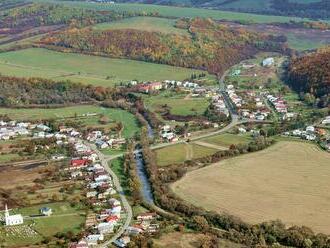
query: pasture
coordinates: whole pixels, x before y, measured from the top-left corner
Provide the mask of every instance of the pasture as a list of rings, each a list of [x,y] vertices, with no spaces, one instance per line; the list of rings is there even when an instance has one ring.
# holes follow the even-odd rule
[[[218,20],[241,21],[246,21],[254,23],[267,23],[278,22],[283,23],[288,22],[292,20],[297,21],[310,21],[306,18],[279,16],[263,15],[225,11],[205,9],[180,7],[145,4],[127,3],[123,4],[101,4],[86,2],[65,1],[45,0],[34,0],[34,2],[53,2],[62,3],[71,6],[76,6],[89,9],[102,10],[114,10],[118,12],[130,12],[157,13],[162,16],[179,18],[184,17],[197,17],[212,18]]]
[[[258,223],[265,221],[279,219],[288,225],[304,225],[310,227],[316,232],[330,233],[329,221],[330,211],[329,186],[330,167],[329,163],[330,154],[320,150],[317,146],[309,143],[281,141],[266,150],[229,159],[189,173],[171,186],[176,194],[189,202],[209,210],[228,213],[239,217],[243,220],[250,223]]]
[[[225,133],[223,134],[203,139],[201,141],[219,146],[227,147],[228,149],[230,146],[231,145],[246,144],[253,140],[251,136],[250,138],[250,134],[238,134],[238,135],[227,133]]]
[[[166,92],[155,96],[151,95],[152,96],[143,95],[144,102],[151,111],[158,112],[162,112],[165,108],[169,109],[171,114],[176,115],[188,116],[189,115],[194,115],[198,116],[203,115],[209,105],[208,99],[204,98],[194,98],[190,97],[185,94],[177,94]]]
[[[119,29],[136,29],[146,31],[153,32],[172,33],[182,35],[190,35],[185,29],[181,29],[174,27],[176,20],[172,19],[161,18],[153,17],[133,17],[131,18],[127,18],[122,20],[106,23],[96,24],[93,28],[98,30]]]
[[[98,106],[90,105],[82,105],[78,106],[58,108],[53,108],[47,109],[43,108],[23,109],[0,108],[0,115],[6,115],[11,118],[15,120],[19,120],[23,121],[32,120],[57,119],[56,120],[60,121],[64,119],[76,119],[82,122],[83,125],[88,126],[101,126],[98,122],[100,115],[104,115],[108,117],[110,121],[109,124],[110,126],[116,122],[120,122],[123,124],[124,128],[122,133],[123,137],[128,138],[132,137],[139,129],[139,126],[136,119],[134,115],[126,111],[119,109],[103,108]],[[83,116],[89,114],[96,114],[96,116],[91,116],[85,117]]]
[[[30,48],[17,51],[0,53],[0,73],[4,75],[23,77],[42,77],[57,80],[67,80],[100,86],[110,87],[121,82],[128,82],[132,80],[146,81],[163,80],[169,79],[174,80],[182,80],[190,78],[191,74],[198,74],[203,72],[201,71],[171,66],[124,59],[115,59],[103,57],[85,55],[73,53],[64,53],[37,48]]]
[[[165,248],[169,247],[174,248],[191,248],[200,247],[201,241],[201,240],[205,239],[205,235],[200,233],[193,233],[185,232],[187,233],[177,232],[172,232],[168,233],[165,233],[161,235],[159,239],[153,239],[154,242],[157,247],[161,248]],[[243,246],[224,240],[220,240],[219,245],[219,247],[224,248],[239,248]]]
[[[190,160],[203,157],[214,154],[218,150],[216,149],[199,145],[195,144],[183,143],[155,150],[156,154],[157,162],[158,166],[167,166],[173,164],[177,164],[182,163],[187,160]]]

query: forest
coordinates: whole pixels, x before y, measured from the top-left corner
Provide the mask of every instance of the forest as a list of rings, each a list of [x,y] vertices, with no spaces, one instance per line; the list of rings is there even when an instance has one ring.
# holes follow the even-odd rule
[[[51,25],[57,25],[64,24],[76,27],[91,25],[97,23],[117,20],[123,18],[125,14],[120,14],[113,11],[97,11],[65,6],[60,4],[35,3],[24,5],[14,8],[10,8],[0,12],[0,29],[9,29],[9,32],[13,33],[35,27]]]
[[[28,107],[42,105],[60,105],[82,103],[97,101],[102,101],[111,98],[114,93],[112,89],[100,87],[88,86],[68,81],[59,81],[57,82],[50,80],[39,78],[23,78],[0,76],[0,106],[11,107]]]
[[[291,87],[295,90],[300,93],[305,93],[305,97],[308,96],[316,99],[317,103],[320,107],[325,107],[329,105],[330,101],[330,46],[329,46],[312,53],[296,58],[292,58],[288,70],[288,82]]]
[[[183,28],[188,30],[190,35],[165,34],[163,33],[128,29],[114,30],[94,30],[89,28],[77,29],[75,28],[54,33],[44,38],[39,42],[39,46],[60,51],[66,51],[121,58],[126,58],[183,67],[206,70],[211,73],[220,75],[231,66],[243,60],[251,57],[260,51],[266,51],[287,52],[286,38],[259,34],[242,29],[235,30],[208,19],[195,18],[191,20],[183,19],[179,20],[176,25],[179,28]]]

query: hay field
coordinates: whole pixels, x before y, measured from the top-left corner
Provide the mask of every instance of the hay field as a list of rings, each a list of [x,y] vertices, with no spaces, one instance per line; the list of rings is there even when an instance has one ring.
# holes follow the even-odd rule
[[[203,72],[201,71],[178,67],[125,59],[117,59],[71,53],[64,53],[38,48],[31,48],[17,51],[0,53],[0,73],[4,75],[23,77],[42,77],[57,80],[67,80],[100,86],[113,86],[117,83],[123,82],[127,82],[131,80],[149,81],[158,80],[183,80],[189,78],[194,73],[198,74]]]
[[[330,233],[330,185],[329,181],[330,171],[330,154],[320,150],[314,145],[306,143],[282,141],[265,150],[256,153],[244,155],[215,164],[189,173],[183,178],[171,186],[174,192],[187,201],[210,210],[229,213],[239,217],[250,223],[257,223],[269,220],[279,219],[288,225],[304,225],[310,227],[316,232]]]

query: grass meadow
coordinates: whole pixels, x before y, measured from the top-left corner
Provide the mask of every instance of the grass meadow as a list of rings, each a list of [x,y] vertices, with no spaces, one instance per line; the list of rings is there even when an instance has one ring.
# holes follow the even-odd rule
[[[93,28],[98,30],[119,29],[136,29],[145,31],[154,32],[171,33],[183,35],[190,35],[185,29],[179,29],[174,26],[176,21],[175,19],[171,19],[152,17],[132,17],[129,18],[113,22],[96,24]]]
[[[144,62],[126,59],[116,59],[71,53],[64,53],[38,48],[30,48],[22,50],[10,52],[0,53],[0,73],[4,75],[23,77],[42,77],[57,80],[70,80],[76,82],[101,86],[113,86],[117,83],[133,80],[147,81],[173,79],[171,80],[183,80],[190,77],[193,73],[201,73],[201,71],[165,65]]]
[[[172,189],[181,197],[191,203],[212,211],[225,212],[237,216],[250,223],[258,223],[265,221],[279,219],[288,225],[309,226],[316,232],[330,233],[329,221],[330,211],[330,201],[327,196],[330,189],[328,179],[330,175],[330,168],[329,164],[330,154],[320,150],[316,145],[299,142],[280,141],[271,147],[259,152],[248,154],[225,160],[207,167],[190,172],[180,180],[172,184]]]
[[[299,21],[307,21],[310,19],[294,17],[263,15],[225,11],[205,9],[180,7],[166,6],[147,4],[126,3],[124,4],[100,4],[88,2],[63,1],[47,0],[34,0],[34,2],[53,2],[62,3],[71,6],[77,6],[90,9],[103,10],[114,10],[120,12],[136,12],[153,13],[157,13],[162,16],[179,18],[184,17],[199,17],[212,18],[218,20],[245,21],[256,23],[264,23],[279,22],[283,23],[288,22],[292,20]],[[248,0],[251,2],[255,2],[256,1]]]

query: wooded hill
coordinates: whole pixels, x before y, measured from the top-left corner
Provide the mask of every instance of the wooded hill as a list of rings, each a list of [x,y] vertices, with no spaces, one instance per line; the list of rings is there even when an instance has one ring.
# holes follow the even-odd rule
[[[208,19],[195,18],[191,20],[179,20],[176,25],[177,27],[187,29],[191,35],[165,34],[165,33],[126,29],[105,31],[89,29],[72,29],[55,33],[41,40],[40,46],[61,51],[68,51],[113,57],[120,58],[128,58],[137,60],[205,70],[220,75],[231,66],[254,55],[259,51],[272,51],[283,52],[287,49],[284,40],[280,37],[268,36],[259,34],[242,29],[235,30]]]
[[[78,27],[90,25],[97,23],[111,21],[120,19],[129,14],[122,14],[111,11],[98,11],[64,6],[59,4],[51,4],[43,3],[41,4],[28,4],[14,8],[11,8],[0,12],[0,29],[10,29],[6,32],[14,33],[18,30],[19,31],[34,27],[65,24]]]
[[[26,107],[30,105],[58,105],[90,102],[97,101],[102,101],[106,99],[111,99],[114,93],[114,90],[108,88],[88,86],[68,81],[55,81],[39,78],[21,78],[0,76],[0,106],[15,107]]]
[[[320,98],[319,106],[327,106],[330,102],[330,46],[326,47],[328,48],[321,49],[316,52],[297,58],[292,59],[288,69],[288,81],[292,88],[298,92],[309,93],[316,97],[316,98]]]

